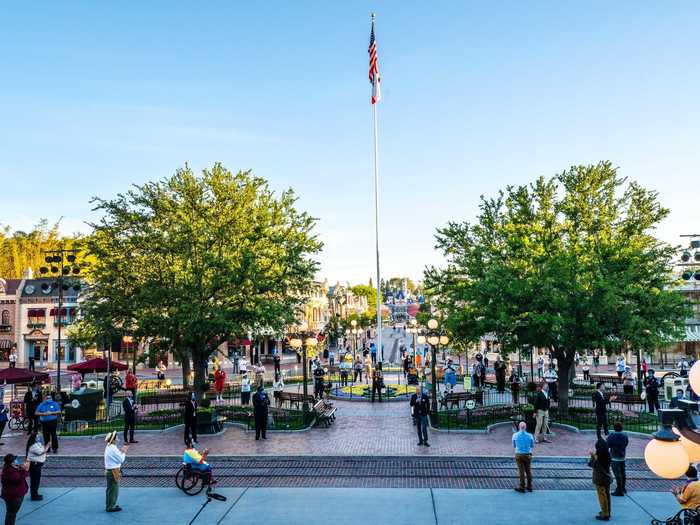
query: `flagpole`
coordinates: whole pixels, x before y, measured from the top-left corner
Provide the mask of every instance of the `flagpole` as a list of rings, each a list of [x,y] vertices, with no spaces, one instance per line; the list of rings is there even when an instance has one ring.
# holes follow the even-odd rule
[[[378,157],[378,132],[377,103],[372,103],[373,112],[374,150],[374,169],[375,203],[375,237],[376,259],[376,273],[377,301],[376,310],[377,322],[376,347],[377,353],[381,362],[383,362],[384,358],[382,342],[381,296],[380,273],[379,236],[379,180]],[[371,18],[373,27],[375,20],[375,14],[372,13]]]

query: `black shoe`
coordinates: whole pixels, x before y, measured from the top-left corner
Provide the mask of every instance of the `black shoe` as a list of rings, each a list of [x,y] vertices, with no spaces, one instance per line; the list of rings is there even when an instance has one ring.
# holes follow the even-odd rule
[[[532,487],[528,487],[527,490],[529,492],[533,492],[533,488]]]
[[[620,497],[624,496],[624,494],[625,493],[616,491],[611,493],[611,496],[615,496]]]
[[[423,446],[423,442],[421,441],[416,445],[419,446]]]
[[[117,512],[122,511],[122,508],[118,506],[116,506],[114,507],[105,511],[110,512]]]
[[[40,501],[44,499],[43,495],[37,495],[35,496],[31,496],[30,500],[33,501]]]
[[[516,490],[514,491],[521,493],[525,493],[525,489],[518,487],[517,487],[513,489]]]
[[[132,440],[128,442],[130,443],[128,444],[135,444],[139,442],[136,440]]]
[[[255,440],[259,440],[261,438],[257,437],[256,436]]]
[[[595,519],[603,521],[609,521],[610,518],[609,517],[605,517],[600,515],[596,515],[595,518]]]
[[[424,446],[428,447],[432,446],[427,442],[426,443],[425,441]]]

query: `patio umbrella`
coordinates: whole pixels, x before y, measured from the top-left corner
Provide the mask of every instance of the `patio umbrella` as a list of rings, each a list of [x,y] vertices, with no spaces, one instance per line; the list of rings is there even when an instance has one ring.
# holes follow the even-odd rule
[[[36,372],[23,368],[8,368],[6,369],[0,370],[0,384],[30,384],[35,381],[39,383],[49,382],[49,375],[46,373]]]
[[[108,361],[102,358],[95,358],[90,360],[74,364],[67,366],[68,370],[77,372],[81,374],[107,372],[108,368]],[[128,370],[128,365],[115,361],[111,361],[110,370]]]

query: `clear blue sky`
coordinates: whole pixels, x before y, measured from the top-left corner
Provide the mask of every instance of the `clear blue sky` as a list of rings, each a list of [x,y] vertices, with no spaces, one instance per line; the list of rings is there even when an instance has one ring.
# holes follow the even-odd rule
[[[46,2],[6,5],[0,17],[0,176],[3,194],[0,223],[24,229],[42,217],[64,217],[64,230],[75,231],[91,214],[88,201],[91,195],[110,196],[134,184],[166,176],[186,162],[199,169],[219,160],[232,169],[252,169],[278,189],[292,186],[300,195],[300,205],[320,219],[318,231],[325,244],[321,275],[333,280],[366,281],[374,271],[370,87],[367,80],[368,13],[375,11],[384,100],[380,104],[380,143],[383,275],[421,276],[423,265],[441,261],[433,249],[434,228],[451,219],[473,219],[479,195],[561,171],[569,165],[611,159],[625,174],[658,191],[672,213],[659,235],[675,243],[679,233],[700,233],[699,121],[700,4],[696,2],[521,2],[287,2]]]

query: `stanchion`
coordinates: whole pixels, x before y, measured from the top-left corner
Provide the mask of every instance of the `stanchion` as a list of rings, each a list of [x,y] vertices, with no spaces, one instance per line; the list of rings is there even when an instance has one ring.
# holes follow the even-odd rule
[[[211,492],[211,489],[207,489],[206,496],[207,500],[203,503],[198,511],[189,523],[189,525],[192,525],[204,509],[212,500],[212,499],[223,502],[227,501],[227,497],[217,493]]]

